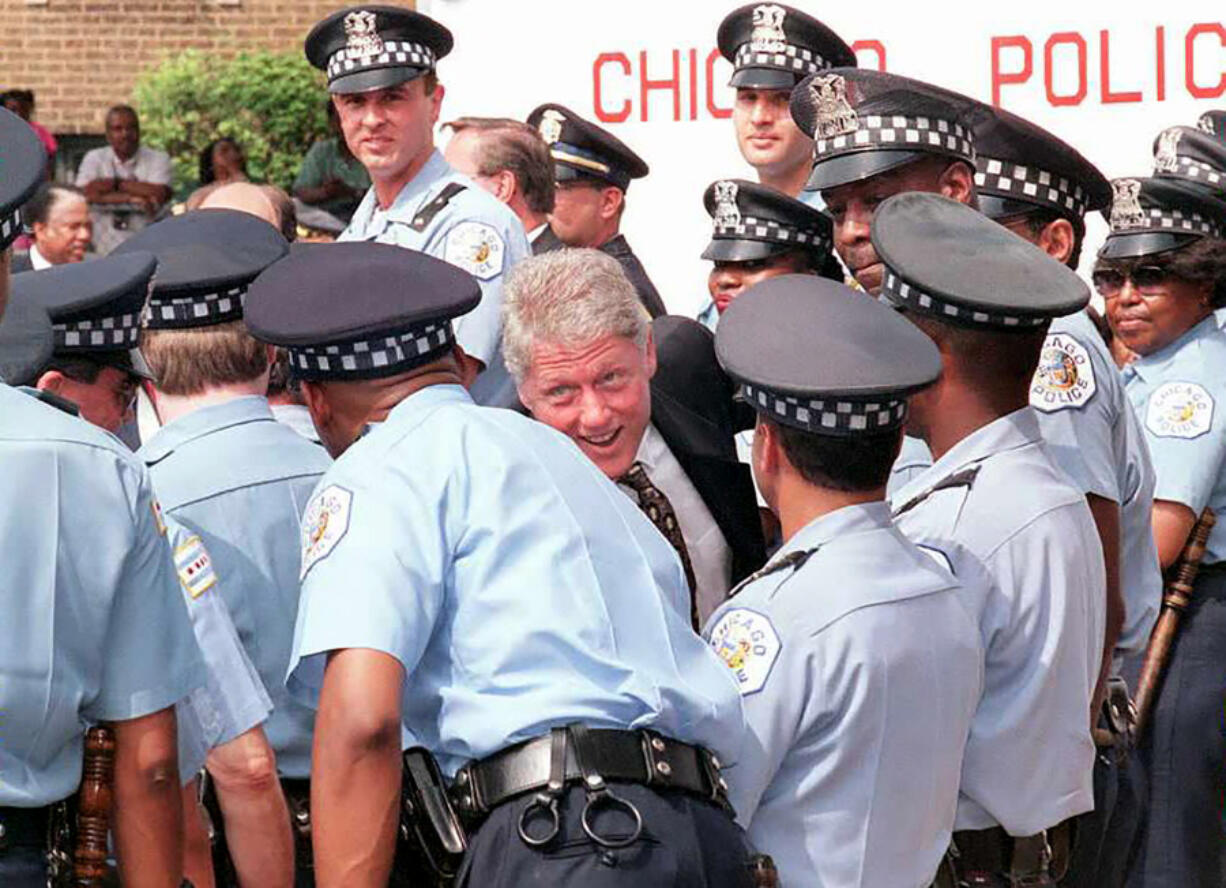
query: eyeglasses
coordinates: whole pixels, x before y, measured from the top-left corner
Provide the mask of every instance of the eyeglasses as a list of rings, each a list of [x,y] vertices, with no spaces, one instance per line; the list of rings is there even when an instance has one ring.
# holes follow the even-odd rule
[[[1135,267],[1129,273],[1116,269],[1104,269],[1093,271],[1092,280],[1097,291],[1105,297],[1117,294],[1130,279],[1134,288],[1139,291],[1152,290],[1163,286],[1170,280],[1171,274],[1167,268],[1152,264]]]

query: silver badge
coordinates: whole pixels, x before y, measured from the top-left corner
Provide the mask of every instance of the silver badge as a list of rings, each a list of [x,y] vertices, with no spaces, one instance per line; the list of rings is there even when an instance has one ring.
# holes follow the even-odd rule
[[[737,228],[741,222],[741,217],[736,200],[739,188],[735,182],[727,181],[716,182],[714,195],[716,204],[714,218],[714,227],[719,228]]]
[[[787,12],[783,7],[773,4],[756,6],[753,12],[751,39],[751,49],[756,52],[776,53],[784,51],[786,44],[786,36],[782,27]]]
[[[815,127],[814,138],[825,139],[854,132],[858,129],[858,117],[848,101],[846,94],[846,81],[842,75],[826,75],[813,78],[809,85],[810,96],[815,108]]]
[[[1112,230],[1125,230],[1145,226],[1146,216],[1140,204],[1141,182],[1135,179],[1117,179],[1112,182],[1113,192],[1110,222]]]
[[[1202,131],[1211,135],[1215,135],[1215,128],[1213,119],[1210,114],[1206,113],[1207,114],[1202,114],[1198,121],[1198,128]]]
[[[548,109],[543,112],[542,118],[538,125],[538,129],[546,144],[552,145],[560,140],[562,133],[562,128],[565,118],[561,113],[553,109]]]
[[[1162,132],[1159,137],[1158,144],[1155,154],[1155,172],[1174,172],[1177,168],[1178,155],[1177,147],[1183,133],[1177,128],[1171,128]]]
[[[343,21],[347,38],[346,53],[349,58],[364,58],[382,54],[385,50],[384,42],[378,33],[375,13],[364,10],[357,10],[347,15]]]

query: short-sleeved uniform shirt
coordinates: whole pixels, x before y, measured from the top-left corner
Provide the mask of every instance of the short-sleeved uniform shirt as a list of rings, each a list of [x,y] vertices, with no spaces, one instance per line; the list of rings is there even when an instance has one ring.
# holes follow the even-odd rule
[[[1226,336],[1211,315],[1165,348],[1130,363],[1123,371],[1127,395],[1144,429],[1157,479],[1153,498],[1184,504],[1197,515],[1207,506],[1220,515],[1226,506],[1226,401]],[[1211,564],[1226,560],[1226,521],[1219,520],[1210,534],[1203,563]]]
[[[1122,654],[1144,650],[1160,607],[1162,580],[1152,533],[1152,504],[1155,476],[1143,434],[1125,394],[1123,381],[1103,340],[1085,311],[1052,321],[1032,384],[1030,403],[1036,409],[1045,446],[1055,462],[1085,494],[1093,494],[1120,504],[1120,579],[1125,605],[1125,623],[1115,649]]]
[[[479,407],[459,385],[432,385],[414,393],[339,458],[322,480],[303,521],[303,585],[288,687],[303,700],[317,702],[329,650],[366,647],[395,657],[405,668],[401,718],[410,733],[437,756],[444,773],[575,720],[596,728],[653,729],[681,741],[705,745],[726,761],[736,760],[744,728],[740,697],[726,669],[689,625],[689,593],[677,554],[639,509],[562,434],[512,411]]]
[[[148,473],[116,438],[0,382],[0,615],[0,806],[36,807],[62,800],[77,790],[81,776],[84,733],[91,722],[131,720],[173,706],[196,689],[203,666],[179,588]]]
[[[1093,808],[1092,771],[1094,748],[1090,732],[1090,701],[1100,671],[1105,614],[1105,570],[1097,530],[1084,496],[1054,464],[1043,444],[1035,410],[1026,407],[993,421],[967,436],[891,499],[899,527],[910,539],[947,557],[967,593],[965,602],[978,621],[985,654],[984,690],[966,747],[956,829],[980,829],[1000,825],[1013,836],[1031,835]]]
[[[886,502],[845,507],[816,519],[789,539],[771,561],[776,565],[811,551],[800,566],[779,568],[745,584],[708,622],[704,634],[739,681],[749,731],[739,762],[726,772],[730,798],[756,849],[773,856],[782,884],[834,886],[928,886],[949,844],[958,796],[964,746],[981,690],[983,668],[978,629],[962,601],[959,583],[939,562],[908,541],[892,524]]]
[[[87,152],[79,165],[75,181],[78,188],[100,179],[116,179],[170,186],[172,179],[172,164],[168,153],[141,145],[130,159],[122,161],[108,144]],[[91,205],[90,212],[94,227],[93,238],[97,251],[104,255],[132,234],[146,226],[153,219],[144,212],[121,210],[103,205]],[[116,224],[116,212],[122,212],[124,221],[122,230]]]
[[[137,453],[147,463],[165,512],[207,546],[220,591],[243,644],[273,702],[274,710],[264,727],[283,776],[303,779],[309,776],[314,713],[290,698],[284,686],[298,601],[299,545],[298,526],[314,485],[330,463],[326,452],[275,420],[265,398],[249,396],[198,409],[163,426]]]
[[[532,254],[522,224],[509,208],[449,166],[436,149],[416,176],[402,189],[389,208],[379,209],[373,187],[366,194],[339,240],[388,243],[417,250],[447,261],[473,274],[482,289],[482,300],[474,310],[453,322],[457,340],[466,352],[491,366],[501,343],[502,289],[506,274],[515,263]],[[413,226],[416,218],[452,184],[464,186],[419,230]]]

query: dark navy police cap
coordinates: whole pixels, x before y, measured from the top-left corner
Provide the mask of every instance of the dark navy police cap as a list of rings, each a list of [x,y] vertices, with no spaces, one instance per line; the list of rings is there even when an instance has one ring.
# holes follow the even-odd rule
[[[255,338],[288,349],[291,374],[304,380],[353,380],[391,376],[440,358],[455,344],[451,320],[472,310],[480,301],[481,291],[475,279],[462,269],[418,251],[365,241],[315,245],[296,251],[261,274],[251,286],[247,300],[245,324]]]
[[[329,91],[334,94],[361,93],[394,86],[409,81],[435,69],[437,61],[452,51],[453,39],[449,30],[426,15],[401,7],[373,5],[346,8],[334,13],[315,25],[306,38],[305,51],[308,61],[315,67],[326,72]]]
[[[149,226],[122,243],[111,255],[139,252],[151,252],[159,263],[143,324],[150,329],[174,329],[215,325],[241,319],[243,315],[243,297],[250,282],[266,267],[286,255],[289,244],[272,225],[249,213],[225,209],[201,209],[166,219]]]
[[[649,166],[633,151],[615,136],[598,126],[580,117],[566,107],[556,104],[543,104],[530,113],[526,122],[538,131],[548,146],[554,163],[555,179],[559,182],[587,179],[594,179],[609,183],[624,190],[628,188],[630,180],[647,176]]]
[[[45,310],[34,302],[22,299],[11,299],[0,321],[0,379],[12,386],[30,385],[52,357],[54,344],[51,322]]]
[[[746,5],[730,13],[719,25],[717,40],[720,52],[735,68],[729,86],[790,91],[804,77],[831,67],[853,67],[857,64],[854,52],[837,34],[821,22],[801,11],[780,3]]]
[[[708,261],[749,262],[796,250],[808,251],[814,255],[814,267],[819,267],[832,248],[832,223],[828,216],[804,203],[768,186],[738,179],[713,182],[704,193],[704,205],[713,222],[712,239],[701,256]]]
[[[1226,234],[1226,202],[1215,197],[1203,187],[1178,177],[1148,178],[1113,179],[1113,198],[1110,214],[1110,233],[1098,255],[1105,259],[1131,258],[1156,254],[1179,248],[1201,237],[1223,238]]]
[[[781,424],[823,435],[852,436],[901,430],[907,414],[906,396],[932,384],[942,371],[938,350],[927,336],[888,307],[837,282],[810,275],[783,275],[755,284],[740,295],[723,315],[716,333],[716,355],[727,373],[741,385],[741,396],[763,416]]]
[[[1051,318],[1067,315],[1084,308],[1090,297],[1089,287],[1070,269],[1039,248],[966,205],[940,195],[908,191],[885,200],[874,212],[870,236],[884,268],[880,299],[903,309],[937,318],[946,323],[977,329],[1022,332],[1044,326]]]
[[[20,209],[32,196],[42,182],[46,168],[47,156],[40,140],[28,123],[9,111],[0,108],[0,201],[0,250],[6,249],[21,232]]]
[[[1178,179],[1207,190],[1215,196],[1226,197],[1226,139],[1192,127],[1174,126],[1162,131],[1155,139],[1153,147],[1154,157],[1154,177]]]
[[[1008,111],[985,106],[974,130],[976,161],[975,182],[980,211],[991,218],[998,220],[1031,212],[1038,209],[1051,211],[1079,226],[1083,232],[1086,213],[1106,211],[1111,199],[1111,186],[1105,176],[1075,149],[1046,130]]]
[[[925,156],[940,156],[963,161],[973,168],[975,160],[973,124],[982,106],[973,100],[943,88],[885,72],[853,68],[836,68],[806,78],[792,93],[790,104],[792,116],[799,128],[814,139],[814,168],[805,189],[812,191],[826,190],[881,174]]]

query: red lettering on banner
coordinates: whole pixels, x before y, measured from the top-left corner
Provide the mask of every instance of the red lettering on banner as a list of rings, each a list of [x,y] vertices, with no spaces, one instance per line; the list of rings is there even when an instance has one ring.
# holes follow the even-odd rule
[[[1196,98],[1216,98],[1226,92],[1226,74],[1220,76],[1218,83],[1211,87],[1205,87],[1198,85],[1195,81],[1195,73],[1194,64],[1196,39],[1202,35],[1215,33],[1221,45],[1226,47],[1226,30],[1221,23],[1201,23],[1192,26],[1189,30],[1185,42],[1185,61],[1186,83],[1189,94]]]
[[[1135,103],[1143,101],[1141,91],[1113,92],[1110,83],[1110,39],[1109,30],[1100,30],[1100,58],[1101,100],[1103,104],[1122,103]]]
[[[1001,86],[1011,84],[1021,84],[1029,80],[1033,72],[1033,52],[1030,40],[1020,35],[995,37],[991,38],[991,92],[993,105],[1000,107]],[[1023,54],[1023,64],[1020,71],[1007,72],[1001,71],[1001,50],[1005,48],[1021,49]]]
[[[887,71],[886,52],[884,44],[877,40],[869,39],[864,40],[858,40],[851,45],[851,48],[858,57],[861,52],[870,52],[876,55],[878,60],[875,70],[882,71]],[[867,67],[866,65],[860,64],[860,67]]]
[[[630,115],[632,108],[632,103],[628,99],[624,101],[620,110],[616,111],[610,111],[605,108],[602,101],[602,69],[607,64],[620,64],[624,75],[630,75],[632,70],[630,61],[624,53],[601,53],[593,63],[593,106],[596,117],[599,121],[609,123],[619,123],[625,121]]]
[[[707,57],[705,68],[706,80],[706,108],[711,117],[717,119],[729,119],[732,114],[732,108],[721,108],[716,105],[714,92],[716,84],[715,71],[715,64],[723,58],[718,49],[713,49]]]
[[[697,51],[694,49],[690,49],[688,54],[689,58],[689,103],[690,108],[689,121],[697,120],[697,89],[698,85],[697,66]]]
[[[648,96],[650,91],[662,89],[671,91],[673,95],[673,120],[678,122],[681,118],[680,109],[681,100],[679,51],[675,49],[671,51],[673,77],[669,80],[652,80],[648,77],[647,68],[647,52],[642,50],[639,54],[640,74],[640,119],[644,122],[648,120]]]
[[[1164,26],[1158,26],[1155,31],[1155,56],[1156,78],[1156,101],[1165,101],[1166,95],[1165,35],[1165,30]]]
[[[1050,36],[1045,45],[1044,55],[1045,69],[1045,85],[1048,102],[1054,106],[1079,106],[1088,92],[1087,71],[1087,44],[1080,34],[1073,32],[1061,32]],[[1070,95],[1057,95],[1054,90],[1053,59],[1055,47],[1064,44],[1076,46],[1078,63],[1078,90]]]

